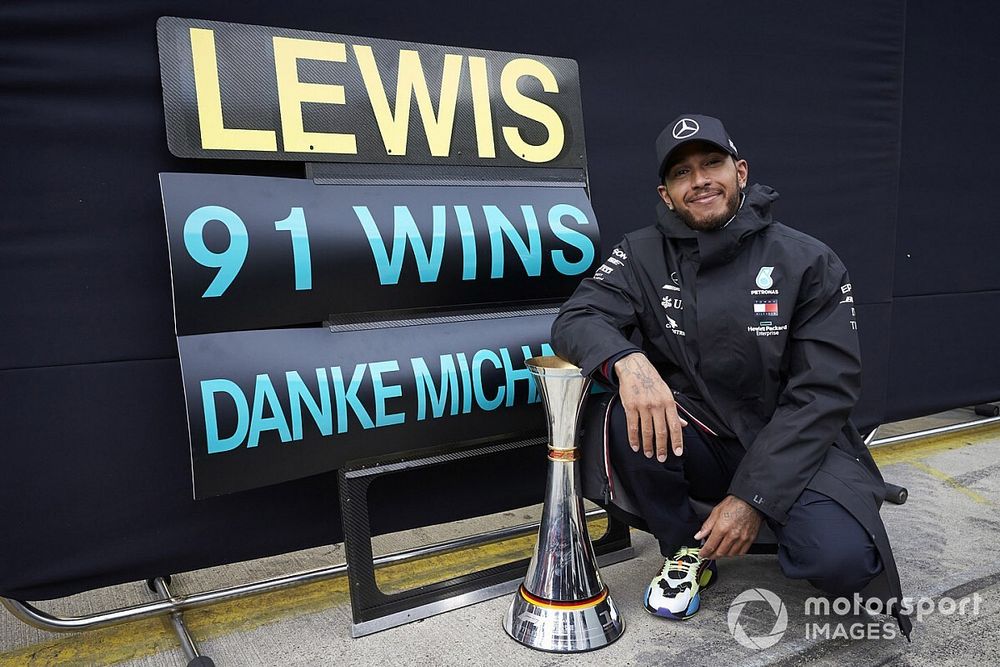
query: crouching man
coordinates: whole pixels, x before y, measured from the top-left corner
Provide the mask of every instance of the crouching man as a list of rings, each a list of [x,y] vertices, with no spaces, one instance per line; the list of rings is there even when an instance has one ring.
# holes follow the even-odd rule
[[[748,185],[748,166],[718,118],[686,114],[668,125],[657,140],[659,194],[666,208],[657,224],[627,234],[593,278],[584,279],[560,311],[551,331],[554,351],[617,392],[603,416],[606,472],[624,487],[609,493],[627,495],[634,510],[658,541],[666,562],[647,587],[645,609],[668,619],[687,619],[699,609],[701,592],[717,579],[716,557],[745,555],[765,521],[779,539],[778,564],[787,577],[805,579],[828,594],[849,597],[880,576],[885,578],[879,597],[901,599],[899,578],[879,509],[885,492],[883,479],[849,415],[860,393],[860,357],[851,281],[838,256],[821,242],[771,219],[771,206],[779,195],[766,185]],[[705,521],[697,519],[689,498],[708,501],[715,507]],[[889,608],[908,637],[911,625],[896,605]]]

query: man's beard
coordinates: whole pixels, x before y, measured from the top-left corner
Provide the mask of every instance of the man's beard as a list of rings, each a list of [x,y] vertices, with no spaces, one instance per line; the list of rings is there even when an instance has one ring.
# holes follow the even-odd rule
[[[733,217],[739,209],[741,192],[736,188],[732,195],[727,201],[725,211],[717,216],[698,220],[694,219],[687,211],[678,209],[676,212],[683,222],[690,228],[697,231],[714,231],[726,225]]]

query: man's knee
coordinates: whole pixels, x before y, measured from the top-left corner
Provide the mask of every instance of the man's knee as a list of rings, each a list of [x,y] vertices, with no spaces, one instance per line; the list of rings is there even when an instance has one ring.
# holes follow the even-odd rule
[[[871,537],[858,521],[834,500],[807,489],[790,513],[790,520],[783,529],[778,561],[787,577],[805,579],[824,592],[834,595],[850,595],[861,590],[882,571],[883,567],[876,547]]]
[[[791,578],[804,579],[823,592],[837,596],[848,596],[861,590],[883,570],[874,545],[870,543],[834,544],[819,548],[787,548],[787,558],[779,559],[784,573]]]

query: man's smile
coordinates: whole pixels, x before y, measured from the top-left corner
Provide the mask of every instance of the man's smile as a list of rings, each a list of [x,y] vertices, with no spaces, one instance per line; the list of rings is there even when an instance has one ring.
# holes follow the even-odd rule
[[[716,200],[722,196],[722,191],[712,191],[699,194],[687,200],[689,204],[708,205],[715,203]]]

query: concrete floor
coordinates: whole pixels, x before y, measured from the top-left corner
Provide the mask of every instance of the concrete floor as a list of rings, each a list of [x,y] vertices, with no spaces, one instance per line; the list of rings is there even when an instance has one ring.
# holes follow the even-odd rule
[[[905,506],[886,505],[883,510],[907,595],[978,599],[977,614],[967,602],[966,615],[933,613],[916,623],[912,644],[900,638],[836,638],[836,627],[847,633],[870,623],[871,633],[889,631],[883,617],[805,616],[805,600],[816,592],[807,584],[783,578],[773,555],[720,560],[720,583],[706,594],[699,615],[683,623],[665,621],[644,613],[640,599],[650,576],[663,564],[652,538],[633,530],[636,558],[601,570],[628,627],[623,637],[610,647],[594,653],[564,656],[534,652],[508,639],[500,625],[511,596],[504,596],[359,639],[350,639],[350,607],[344,577],[189,612],[185,618],[201,649],[220,666],[319,665],[531,665],[767,664],[788,665],[1000,665],[1000,515],[1000,424],[989,427],[873,450],[887,480],[908,487],[911,497]],[[187,663],[166,620],[154,619],[73,635],[54,635],[27,626],[0,611],[0,665],[128,665],[136,667],[182,667]],[[183,594],[343,562],[342,549],[338,545],[176,576],[174,592]],[[763,650],[746,649],[733,639],[727,620],[731,603],[743,591],[759,586],[779,595],[788,613],[788,625],[779,642]],[[386,569],[379,577],[387,589],[413,586],[481,566],[520,557],[531,549],[531,537]],[[382,537],[376,546],[383,553],[537,519],[538,507]],[[151,600],[144,584],[128,584],[38,605],[54,613],[74,615]],[[964,409],[879,429],[878,438],[975,418]],[[738,619],[749,636],[770,632],[776,616],[764,602],[750,602]],[[830,623],[832,638],[816,637],[815,625]]]

